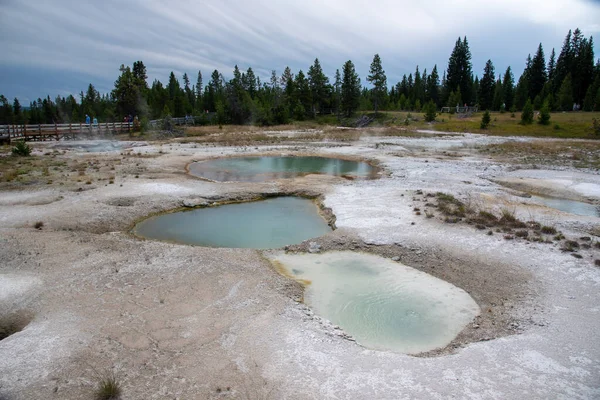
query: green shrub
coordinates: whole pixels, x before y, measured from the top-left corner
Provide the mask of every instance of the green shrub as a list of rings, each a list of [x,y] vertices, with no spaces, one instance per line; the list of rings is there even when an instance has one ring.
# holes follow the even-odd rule
[[[549,106],[548,101],[545,101],[540,111],[540,113],[538,117],[538,123],[542,125],[549,125],[551,116],[550,115],[550,110]]]
[[[424,109],[424,113],[425,111],[424,117],[425,121],[430,122],[431,122],[435,121],[436,117],[436,111],[437,113],[436,105],[430,100],[429,102],[425,104]]]
[[[32,150],[30,146],[26,144],[27,143],[23,140],[18,140],[12,150],[12,155],[17,156],[30,156]]]
[[[523,108],[521,116],[521,124],[523,125],[527,125],[532,123],[533,121],[534,112],[532,104],[530,100],[528,99],[524,107]]]
[[[483,115],[482,118],[480,126],[481,129],[487,129],[491,121],[491,119],[489,111],[486,110]]]

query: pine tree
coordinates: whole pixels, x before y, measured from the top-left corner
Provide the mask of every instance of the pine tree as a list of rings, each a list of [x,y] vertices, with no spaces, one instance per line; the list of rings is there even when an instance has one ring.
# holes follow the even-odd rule
[[[117,115],[137,115],[138,113],[137,107],[140,94],[133,74],[129,66],[121,65],[120,70],[121,74],[115,82],[115,87],[112,93],[112,95],[116,102]],[[82,104],[83,107],[94,107],[89,103],[95,103],[96,99],[96,95],[95,90],[91,84],[88,88],[88,92]],[[89,114],[94,112],[91,111],[84,108],[84,112]]]
[[[573,109],[573,105],[574,101],[573,96],[572,80],[570,72],[568,73],[562,83],[557,96],[559,110],[564,111],[570,111]]]
[[[317,58],[309,69],[307,74],[312,96],[313,104],[312,111],[313,109],[313,117],[318,112],[323,113],[327,95],[327,86],[329,82],[328,78],[324,74],[318,58]]]
[[[548,77],[548,81],[552,82],[554,78],[554,76],[556,72],[556,59],[555,50],[553,47],[551,54],[548,64],[547,69]]]
[[[376,53],[371,64],[369,74],[366,80],[374,86],[371,90],[371,96],[375,111],[375,114],[377,114],[380,106],[384,103],[385,97],[387,93],[387,81],[386,77],[385,72],[382,67],[380,56]]]
[[[13,110],[14,118],[14,123],[19,124],[23,124],[24,122],[22,112],[22,108],[18,99],[14,98],[12,110]]]
[[[517,110],[521,110],[529,99],[528,94],[529,94],[528,83],[528,79],[527,74],[523,73],[520,78],[517,85],[515,90],[515,94],[513,104]]]
[[[356,72],[353,62],[349,60],[343,65],[342,80],[342,84],[341,91],[342,89],[341,105],[344,115],[348,117],[352,116],[359,106],[360,102],[360,96],[361,88],[359,76]]]
[[[246,90],[251,99],[253,99],[256,97],[257,87],[256,77],[252,68],[250,67],[249,67],[246,72],[245,77],[245,82],[243,82],[243,85],[245,92]]]
[[[491,121],[491,117],[489,112],[490,111],[486,110],[483,115],[482,118],[480,125],[480,129],[487,129]]]
[[[148,89],[147,76],[147,71],[145,66],[142,61],[135,61],[133,65],[132,71],[135,83],[138,87],[141,94],[145,95]]]
[[[284,90],[287,86],[289,81],[294,79],[294,75],[291,70],[289,66],[286,66],[282,75],[280,79],[280,85]]]
[[[494,95],[495,74],[495,70],[492,61],[488,60],[486,63],[483,76],[479,84],[479,101],[480,109],[484,110],[488,110],[492,108],[493,97]]]
[[[447,106],[450,107],[451,113],[457,112],[456,111],[456,107],[460,107],[463,103],[462,100],[462,96],[459,85],[455,91],[450,92],[450,94],[448,100]]]
[[[503,78],[503,89],[505,109],[508,110],[512,109],[515,94],[514,93],[514,77],[511,70],[511,66],[507,67],[507,68]]]
[[[294,113],[297,119],[299,112],[299,105],[302,109],[304,114],[302,118],[303,118],[310,112],[312,105],[312,99],[310,87],[308,81],[305,76],[301,69],[296,76],[295,81],[295,85],[297,93],[297,103],[294,107]]]
[[[528,75],[529,83],[528,81],[529,95],[530,98],[534,98],[540,94],[547,79],[546,66],[542,44],[540,43],[537,51],[529,66]]]
[[[550,109],[549,105],[547,101],[545,101],[542,106],[540,110],[540,113],[538,117],[538,123],[542,125],[549,125],[551,116],[550,115]]]
[[[340,119],[341,96],[342,84],[341,75],[339,69],[336,69],[335,78],[334,88],[335,98],[335,109],[338,119]]]
[[[430,122],[431,122],[435,121],[436,117],[436,113],[437,109],[435,104],[434,104],[433,100],[430,100],[423,108],[425,113],[424,116],[425,121]]]
[[[429,97],[433,102],[436,106],[440,104],[440,100],[439,85],[440,85],[438,72],[437,69],[437,65],[435,65],[428,79],[427,84],[427,90]]]
[[[565,39],[561,51],[557,60],[556,65],[555,73],[553,78],[554,88],[554,93],[558,93],[560,87],[565,78],[571,71],[572,61],[573,55],[571,47],[571,40],[572,32],[570,29]]]
[[[503,89],[503,85],[500,76],[499,76],[497,81],[496,81],[493,100],[492,105],[492,110],[497,111],[502,111],[506,110],[502,107],[504,96]]]
[[[203,87],[203,79],[201,70],[199,70],[197,76],[196,89],[195,87],[196,101],[197,109],[201,108],[203,103],[202,98],[204,88]]]
[[[413,91],[413,99],[416,104],[417,99],[421,105],[424,99],[424,93],[423,82],[419,69],[418,65],[417,64],[414,78]]]
[[[446,89],[448,93],[455,91],[457,87],[459,87],[465,102],[470,104],[472,99],[471,98],[472,72],[471,55],[466,37],[465,35],[464,40],[458,38],[449,60],[448,65],[446,79]]]
[[[527,125],[532,123],[534,114],[533,106],[530,100],[528,98],[523,108],[521,116],[521,124],[523,125]]]

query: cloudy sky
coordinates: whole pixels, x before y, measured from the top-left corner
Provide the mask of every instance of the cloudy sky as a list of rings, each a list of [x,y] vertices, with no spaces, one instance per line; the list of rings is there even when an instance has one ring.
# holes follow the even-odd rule
[[[444,70],[457,37],[467,35],[472,53],[474,71],[480,75],[486,60],[491,58],[499,74],[510,64],[517,76],[522,72],[527,54],[534,52],[541,41],[548,58],[553,47],[559,52],[568,29],[580,28],[586,37],[595,36],[600,42],[600,1],[584,0],[284,0],[167,0],[0,0],[0,93],[11,99],[17,97],[25,104],[37,97],[64,95],[84,90],[91,81],[102,94],[112,89],[120,65],[142,60],[148,69],[150,83],[155,78],[165,82],[171,70],[180,78],[186,71],[194,83],[198,70],[207,78],[215,68],[230,78],[234,64],[245,70],[249,65],[265,80],[273,68],[280,74],[288,64],[294,72],[307,69],[317,56],[330,77],[348,58],[354,62],[363,82],[374,54],[379,52],[390,84],[395,84],[403,75],[414,71],[416,64],[430,71],[435,63],[440,71]],[[595,44],[596,58],[600,57],[600,46]]]

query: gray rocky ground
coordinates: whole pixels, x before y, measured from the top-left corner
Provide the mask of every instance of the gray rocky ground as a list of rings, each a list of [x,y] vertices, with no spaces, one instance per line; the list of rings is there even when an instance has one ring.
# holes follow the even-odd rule
[[[243,147],[205,146],[191,142],[127,143],[127,150],[111,145],[102,153],[87,153],[85,145],[101,145],[96,141],[73,146],[60,142],[58,158],[114,167],[114,184],[95,178],[91,184],[57,177],[51,186],[43,182],[0,190],[0,318],[24,320],[25,328],[0,342],[0,399],[91,399],[99,378],[112,371],[117,376],[126,399],[246,398],[251,399],[416,399],[468,398],[475,399],[588,399],[600,397],[600,268],[594,265],[600,251],[594,248],[580,250],[581,259],[561,250],[561,244],[505,239],[501,233],[488,235],[468,224],[445,224],[438,212],[432,219],[414,212],[415,207],[426,208],[427,193],[443,192],[493,211],[508,207],[520,218],[554,226],[570,238],[589,237],[592,244],[599,239],[600,217],[568,215],[519,196],[531,191],[600,204],[600,175],[594,171],[554,166],[530,167],[498,162],[477,152],[478,146],[521,139],[427,133],[422,137],[388,137],[369,135],[351,143],[284,143]],[[141,240],[128,233],[135,222],[148,215],[184,206],[250,198],[271,193],[297,193],[319,195],[321,204],[333,213],[337,230],[325,236],[287,249],[292,252],[346,250],[362,251],[393,258],[455,284],[471,294],[483,313],[447,347],[418,357],[364,349],[301,304],[302,286],[277,272],[268,259],[272,251],[205,248]],[[380,180],[354,180],[318,175],[266,183],[212,183],[186,175],[185,166],[196,159],[244,154],[315,154],[373,160],[384,169]],[[40,158],[59,144],[45,143],[34,146]]]

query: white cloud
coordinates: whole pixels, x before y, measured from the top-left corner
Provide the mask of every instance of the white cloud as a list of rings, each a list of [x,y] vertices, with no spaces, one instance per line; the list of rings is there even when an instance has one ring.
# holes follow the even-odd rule
[[[106,84],[115,80],[120,63],[129,64],[141,58],[148,67],[150,78],[167,79],[165,70],[187,71],[194,81],[198,69],[202,70],[206,80],[214,68],[229,76],[235,64],[244,69],[250,66],[266,76],[272,68],[281,72],[286,65],[305,71],[317,56],[330,76],[349,58],[356,63],[359,73],[364,76],[374,53],[381,54],[391,84],[405,73],[412,72],[417,64],[430,70],[434,63],[443,69],[457,37],[467,35],[471,44],[475,71],[479,72],[487,58],[494,60],[498,73],[510,64],[518,75],[528,54],[534,52],[539,42],[543,42],[548,56],[552,47],[559,49],[568,29],[580,27],[587,37],[600,32],[600,7],[597,2],[581,0],[507,0],[501,1],[445,0],[400,1],[396,0],[287,0],[273,1],[239,0],[203,1],[181,0],[107,0],[100,2],[92,0],[75,0],[32,1],[2,0],[0,4],[0,68],[23,66],[81,73],[95,77]],[[15,80],[19,77],[6,77],[0,79]]]

